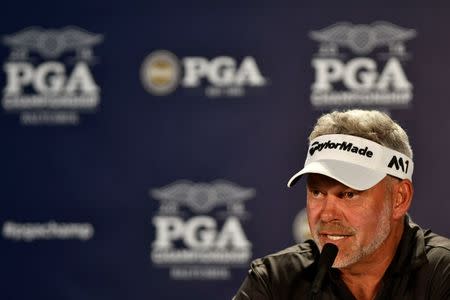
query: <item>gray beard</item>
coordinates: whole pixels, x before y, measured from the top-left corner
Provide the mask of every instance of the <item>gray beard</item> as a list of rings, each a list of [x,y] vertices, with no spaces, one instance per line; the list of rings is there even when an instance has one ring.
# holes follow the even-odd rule
[[[385,204],[376,230],[377,234],[369,245],[363,246],[359,244],[353,244],[351,248],[351,253],[345,256],[340,256],[339,253],[336,259],[333,264],[333,268],[344,268],[356,263],[362,259],[374,253],[386,240],[390,233],[391,229],[390,219],[392,210],[389,204],[389,201],[385,201]],[[323,245],[320,244],[317,231],[313,235],[314,240],[321,250],[322,250]]]

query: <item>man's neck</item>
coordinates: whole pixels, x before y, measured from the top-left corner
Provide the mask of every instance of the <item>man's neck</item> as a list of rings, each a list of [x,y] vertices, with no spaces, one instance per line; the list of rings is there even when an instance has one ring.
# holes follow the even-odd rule
[[[374,299],[381,286],[381,281],[385,273],[392,261],[394,257],[404,229],[404,225],[402,221],[391,233],[383,244],[374,253],[358,262],[348,267],[340,269],[341,273],[341,278],[355,297],[359,300],[369,300]]]

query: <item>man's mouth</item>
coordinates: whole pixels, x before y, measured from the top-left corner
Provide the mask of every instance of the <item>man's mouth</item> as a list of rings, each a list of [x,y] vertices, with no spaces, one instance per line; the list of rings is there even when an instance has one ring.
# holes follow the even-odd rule
[[[350,237],[352,235],[346,234],[335,234],[321,233],[318,235],[322,238],[325,238],[330,240],[333,241],[338,241],[343,239],[346,238]]]
[[[326,235],[327,238],[334,241],[340,240],[348,236],[342,235]]]

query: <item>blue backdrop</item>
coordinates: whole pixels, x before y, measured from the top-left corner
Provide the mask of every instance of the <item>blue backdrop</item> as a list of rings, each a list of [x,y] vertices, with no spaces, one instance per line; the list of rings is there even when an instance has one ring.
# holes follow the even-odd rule
[[[317,117],[330,110],[352,107],[377,108],[387,112],[408,131],[415,155],[415,194],[410,214],[417,223],[442,235],[450,236],[446,179],[450,163],[448,131],[450,43],[445,30],[450,24],[446,7],[409,5],[387,6],[380,2],[365,6],[240,3],[200,3],[196,5],[177,1],[173,3],[151,3],[122,8],[99,2],[89,4],[71,3],[64,7],[50,2],[24,6],[8,4],[2,14],[0,56],[3,67],[0,77],[2,104],[0,111],[0,170],[1,190],[0,225],[1,299],[230,299],[244,278],[251,260],[286,247],[301,239],[301,212],[306,204],[302,184],[290,190],[286,186],[287,180],[303,163],[306,153],[307,137]]]

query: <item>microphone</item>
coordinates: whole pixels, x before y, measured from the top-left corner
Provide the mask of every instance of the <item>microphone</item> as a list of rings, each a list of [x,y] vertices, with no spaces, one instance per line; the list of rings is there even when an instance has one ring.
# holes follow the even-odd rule
[[[314,279],[311,290],[311,298],[318,294],[320,290],[325,276],[327,272],[331,267],[336,257],[338,252],[338,248],[335,244],[327,243],[323,247],[319,260],[318,265],[318,271]]]

